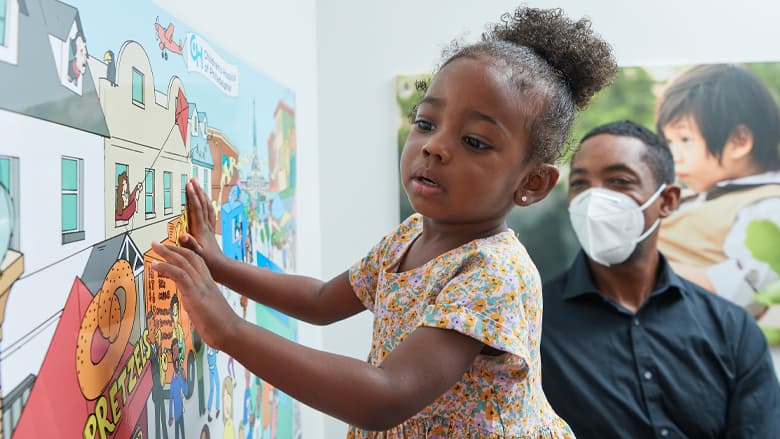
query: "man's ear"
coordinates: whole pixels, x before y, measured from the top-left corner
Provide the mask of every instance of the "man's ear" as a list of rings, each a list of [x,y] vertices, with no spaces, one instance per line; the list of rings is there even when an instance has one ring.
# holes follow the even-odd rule
[[[659,197],[661,200],[660,217],[665,218],[667,217],[677,210],[680,201],[681,189],[677,184],[670,183],[664,188]]]
[[[558,168],[553,164],[542,163],[534,170],[525,176],[514,195],[515,204],[522,206],[527,206],[542,200],[551,192],[558,180],[560,174]]]
[[[754,140],[753,133],[746,125],[741,124],[736,126],[728,138],[724,147],[723,154],[731,160],[734,161],[744,160],[745,158],[749,158],[753,148]]]

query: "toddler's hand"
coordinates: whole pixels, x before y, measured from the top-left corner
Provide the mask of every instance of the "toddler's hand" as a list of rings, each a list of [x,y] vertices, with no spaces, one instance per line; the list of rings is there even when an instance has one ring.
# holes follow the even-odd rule
[[[207,268],[203,258],[191,250],[182,247],[168,246],[153,242],[152,247],[166,262],[154,262],[151,268],[156,271],[162,276],[172,279],[181,293],[182,305],[187,312],[192,323],[206,344],[222,350],[224,337],[235,332],[233,328],[237,323],[238,317],[233,311],[217,287]]]
[[[220,258],[224,256],[216,240],[215,234],[216,224],[216,215],[208,198],[195,179],[191,179],[186,185],[187,197],[187,216],[188,222],[187,227],[188,233],[182,235],[179,239],[179,244],[195,252],[203,258],[210,271]]]

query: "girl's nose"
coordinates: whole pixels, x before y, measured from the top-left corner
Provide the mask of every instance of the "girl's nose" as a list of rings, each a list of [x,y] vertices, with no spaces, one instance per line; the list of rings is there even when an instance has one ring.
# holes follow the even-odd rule
[[[448,162],[451,158],[450,152],[445,140],[438,136],[431,136],[421,149],[424,156],[432,156],[443,163]]]

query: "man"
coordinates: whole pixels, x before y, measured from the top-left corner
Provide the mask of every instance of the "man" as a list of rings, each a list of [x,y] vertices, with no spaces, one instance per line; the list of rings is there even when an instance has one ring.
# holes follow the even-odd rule
[[[746,311],[676,275],[657,249],[658,224],[677,208],[681,191],[674,183],[674,163],[668,146],[655,134],[634,122],[622,121],[599,126],[586,134],[571,161],[569,200],[570,219],[583,249],[567,272],[544,286],[544,311],[542,344],[543,388],[553,408],[569,423],[578,438],[701,438],[705,437],[780,438],[780,385],[775,377],[764,336]]]

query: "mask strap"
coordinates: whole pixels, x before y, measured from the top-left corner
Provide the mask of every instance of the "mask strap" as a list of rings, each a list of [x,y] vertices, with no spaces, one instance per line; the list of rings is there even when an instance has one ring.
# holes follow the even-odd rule
[[[640,206],[640,210],[645,210],[651,203],[655,201],[656,198],[658,198],[663,190],[666,186],[664,182],[657,190],[645,203]]]
[[[653,224],[650,228],[649,228],[636,239],[635,243],[641,242],[651,234],[660,224],[660,217]],[[641,212],[645,209],[657,198],[666,186],[664,182],[658,189],[640,208]]]
[[[660,218],[658,218],[653,224],[653,225],[649,228],[637,238],[634,242],[637,243],[641,242],[651,234],[660,224]]]

